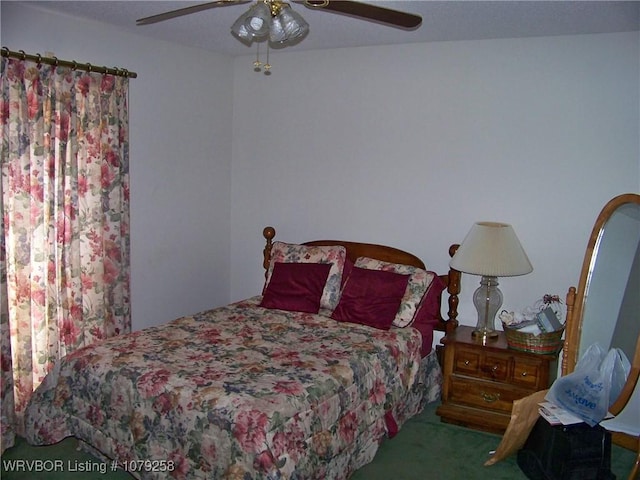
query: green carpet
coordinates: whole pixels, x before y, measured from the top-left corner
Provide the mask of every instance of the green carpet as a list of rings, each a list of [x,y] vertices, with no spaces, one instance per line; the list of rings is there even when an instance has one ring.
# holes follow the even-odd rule
[[[422,414],[408,421],[394,439],[384,441],[373,461],[355,473],[350,480],[422,480],[429,479],[446,480],[450,479],[477,480],[489,478],[493,480],[518,480],[526,478],[517,465],[515,456],[489,467],[482,466],[490,450],[494,450],[500,442],[500,436],[442,423],[435,414],[436,404],[430,404]],[[122,480],[131,480],[131,476],[121,470],[111,471],[111,465],[101,463],[93,457],[76,449],[76,442],[70,438],[52,446],[42,447],[31,447],[22,439],[18,439],[16,445],[2,454],[1,476],[3,480],[77,480],[81,479]],[[635,458],[634,453],[613,445],[612,456],[612,469],[619,480],[626,480]],[[39,460],[30,466],[40,466],[41,472],[28,471],[25,464],[20,468],[16,461],[28,461]]]

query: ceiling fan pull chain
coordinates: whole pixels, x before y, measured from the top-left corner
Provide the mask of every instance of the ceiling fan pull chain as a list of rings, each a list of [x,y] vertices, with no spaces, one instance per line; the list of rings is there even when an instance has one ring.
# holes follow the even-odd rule
[[[269,43],[267,40],[267,47],[266,62],[264,65],[264,70],[265,68],[264,74],[267,75],[271,75],[271,66],[269,62],[269,54],[270,52]]]
[[[262,64],[259,57],[259,43],[256,43],[256,59],[253,64],[254,68],[254,71],[259,72],[261,71]]]

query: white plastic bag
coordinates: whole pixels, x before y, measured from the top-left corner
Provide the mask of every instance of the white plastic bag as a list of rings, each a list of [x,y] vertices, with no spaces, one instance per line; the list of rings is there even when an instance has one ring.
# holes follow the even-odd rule
[[[614,364],[612,373],[609,400],[609,407],[616,401],[621,393],[629,375],[631,367],[629,360],[621,349],[617,348],[612,348],[609,354],[615,356]]]
[[[567,410],[581,418],[584,422],[591,426],[595,425],[605,418],[609,407],[616,399],[626,381],[630,367],[629,361],[620,349],[612,348],[607,354],[598,343],[593,343],[587,350],[577,363],[574,372],[559,378],[554,382],[545,398],[549,401]]]

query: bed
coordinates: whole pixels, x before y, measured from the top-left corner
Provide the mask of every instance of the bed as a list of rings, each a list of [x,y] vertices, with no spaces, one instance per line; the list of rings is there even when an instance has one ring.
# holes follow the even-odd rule
[[[296,244],[274,241],[275,230],[271,226],[263,229],[265,282],[261,295],[84,347],[60,360],[34,393],[25,413],[26,440],[33,445],[51,444],[73,435],[90,451],[138,478],[319,479],[345,479],[373,458],[382,439],[393,437],[406,421],[421,411],[426,402],[439,399],[441,376],[436,354],[431,347],[434,330],[450,331],[457,326],[457,300],[460,287],[460,273],[452,269],[444,276],[427,271],[423,262],[414,255],[392,247],[365,243],[323,240]],[[440,314],[443,292],[448,292],[448,319]]]

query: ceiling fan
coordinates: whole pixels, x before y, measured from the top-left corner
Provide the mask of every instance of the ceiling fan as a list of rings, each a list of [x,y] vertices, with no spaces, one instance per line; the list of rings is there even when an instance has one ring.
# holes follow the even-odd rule
[[[319,9],[351,16],[400,28],[409,29],[417,28],[421,23],[422,19],[420,16],[370,4],[359,2],[342,0],[338,1],[324,0],[293,0],[294,3],[300,3],[311,9]],[[219,7],[251,3],[252,0],[218,0],[179,9],[139,19],[135,21],[137,25],[147,25],[198,12]],[[258,4],[263,2],[269,5],[286,5],[285,2],[280,1],[258,0]]]
[[[235,21],[231,28],[231,33],[239,40],[249,46],[253,42],[267,42],[267,62],[264,66],[266,75],[270,73],[270,66],[268,62],[268,46],[283,47],[297,44],[308,35],[309,24],[283,0],[218,0],[211,2],[195,5],[139,19],[135,21],[137,25],[147,25],[219,7],[253,3],[251,7]],[[388,8],[360,2],[343,0],[336,1],[326,0],[291,0],[295,3],[303,4],[307,8],[327,11],[406,30],[417,29],[423,20],[420,16]],[[256,71],[260,71],[262,64],[258,58],[254,64]]]

